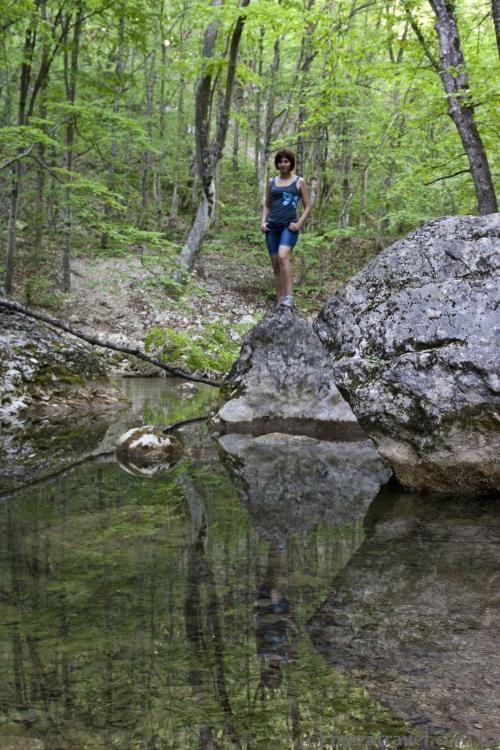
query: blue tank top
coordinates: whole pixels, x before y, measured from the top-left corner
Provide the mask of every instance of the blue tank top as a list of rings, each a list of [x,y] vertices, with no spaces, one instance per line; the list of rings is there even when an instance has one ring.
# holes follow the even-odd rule
[[[291,222],[297,221],[297,206],[301,197],[301,194],[297,186],[299,177],[295,176],[291,184],[284,186],[278,186],[276,183],[276,177],[272,177],[270,186],[271,198],[271,207],[268,219],[268,226],[272,229],[276,227],[287,226]]]

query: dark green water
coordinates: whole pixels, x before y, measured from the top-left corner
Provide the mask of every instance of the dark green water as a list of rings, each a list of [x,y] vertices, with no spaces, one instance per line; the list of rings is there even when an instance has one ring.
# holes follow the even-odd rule
[[[341,523],[311,507],[311,516],[321,520],[287,531],[287,511],[284,505],[276,534],[267,522],[260,524],[250,497],[245,500],[202,426],[184,430],[185,456],[170,472],[147,479],[124,473],[112,459],[85,464],[49,482],[20,491],[1,501],[0,616],[0,750],[101,749],[225,748],[438,747],[495,747],[493,724],[458,732],[448,705],[434,739],[435,716],[421,705],[412,712],[380,691],[387,673],[381,660],[379,674],[367,676],[344,658],[336,664],[335,638],[345,638],[354,626],[337,610],[333,636],[331,617],[323,628],[324,604],[335,590],[337,576],[359,557],[400,501],[396,492],[384,493],[367,512]],[[179,404],[172,390],[166,398],[162,380],[126,384],[137,403],[142,401],[146,422],[167,423],[205,409],[208,393]],[[478,511],[478,522],[497,530],[498,517],[489,506]],[[411,587],[412,563],[405,560],[397,572]],[[269,597],[278,602],[273,623],[267,618]],[[369,574],[360,583],[364,596],[369,596]],[[352,603],[356,593],[352,585],[342,601]],[[493,574],[486,560],[477,575]],[[442,522],[455,527],[456,511]],[[498,689],[498,673],[493,674],[492,690]],[[273,489],[273,503],[281,494]],[[442,586],[439,576],[431,585]],[[401,518],[412,516],[407,508]]]

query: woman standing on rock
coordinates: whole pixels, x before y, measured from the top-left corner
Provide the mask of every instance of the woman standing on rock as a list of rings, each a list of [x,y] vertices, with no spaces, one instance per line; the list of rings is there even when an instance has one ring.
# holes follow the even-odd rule
[[[278,304],[289,307],[293,307],[293,272],[290,260],[290,255],[298,238],[298,233],[305,222],[311,210],[311,201],[305,179],[293,174],[295,159],[294,153],[287,149],[281,149],[275,155],[274,162],[280,176],[271,178],[267,186],[264,204],[261,229],[265,236],[274,274],[274,281]],[[302,197],[304,209],[299,219],[297,217],[297,205]]]

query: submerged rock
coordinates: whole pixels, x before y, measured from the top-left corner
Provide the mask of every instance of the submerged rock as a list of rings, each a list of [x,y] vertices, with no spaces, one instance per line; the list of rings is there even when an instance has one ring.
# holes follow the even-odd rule
[[[382,460],[371,441],[335,442],[320,441],[307,437],[274,433],[255,438],[248,435],[230,434],[220,436],[217,440],[221,449],[221,458],[244,504],[248,507],[254,527],[262,537],[274,541],[305,530],[321,522],[337,526],[352,524],[363,518],[370,504],[382,485],[390,479],[391,471]]]
[[[179,440],[172,436],[166,434],[159,428],[149,425],[133,428],[120,437],[116,447],[116,455],[120,465],[128,469],[133,473],[140,473],[145,476],[156,474],[161,466],[163,470],[168,469],[179,460],[183,451],[182,445]]]
[[[361,425],[376,442],[380,451],[390,462],[399,481],[408,488],[469,493],[489,493],[500,487],[500,365],[499,326],[500,213],[482,217],[464,216],[438,219],[418,229],[380,254],[330,299],[313,326],[334,360],[332,376],[349,402]]]
[[[308,322],[298,317],[288,308],[278,308],[257,324],[245,338],[240,354],[227,376],[211,425],[212,430],[219,433],[244,432],[256,435],[272,432],[306,435],[334,439],[358,439],[364,436],[351,409],[339,392],[332,377],[331,360]]]
[[[446,498],[437,506],[431,497],[404,494],[376,525],[346,566],[335,579],[324,603],[308,624],[307,629],[317,650],[336,669],[344,670],[374,697],[399,716],[424,730],[429,740],[429,747],[467,747],[473,739],[478,747],[496,747],[500,737],[500,708],[498,700],[500,681],[500,600],[498,594],[500,562],[500,520],[497,501],[483,497],[472,504],[464,498]],[[437,739],[452,735],[449,742]]]

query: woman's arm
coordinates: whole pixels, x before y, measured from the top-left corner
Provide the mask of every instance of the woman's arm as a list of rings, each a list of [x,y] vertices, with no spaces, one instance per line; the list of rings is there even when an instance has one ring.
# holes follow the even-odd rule
[[[299,178],[297,186],[301,194],[304,208],[300,217],[297,222],[293,222],[289,225],[290,231],[299,231],[307,219],[312,209],[312,204],[308,187],[304,178]]]
[[[270,187],[271,183],[270,180],[267,185],[264,201],[263,211],[262,215],[261,232],[268,232],[267,221],[270,212],[271,204],[271,191]]]

